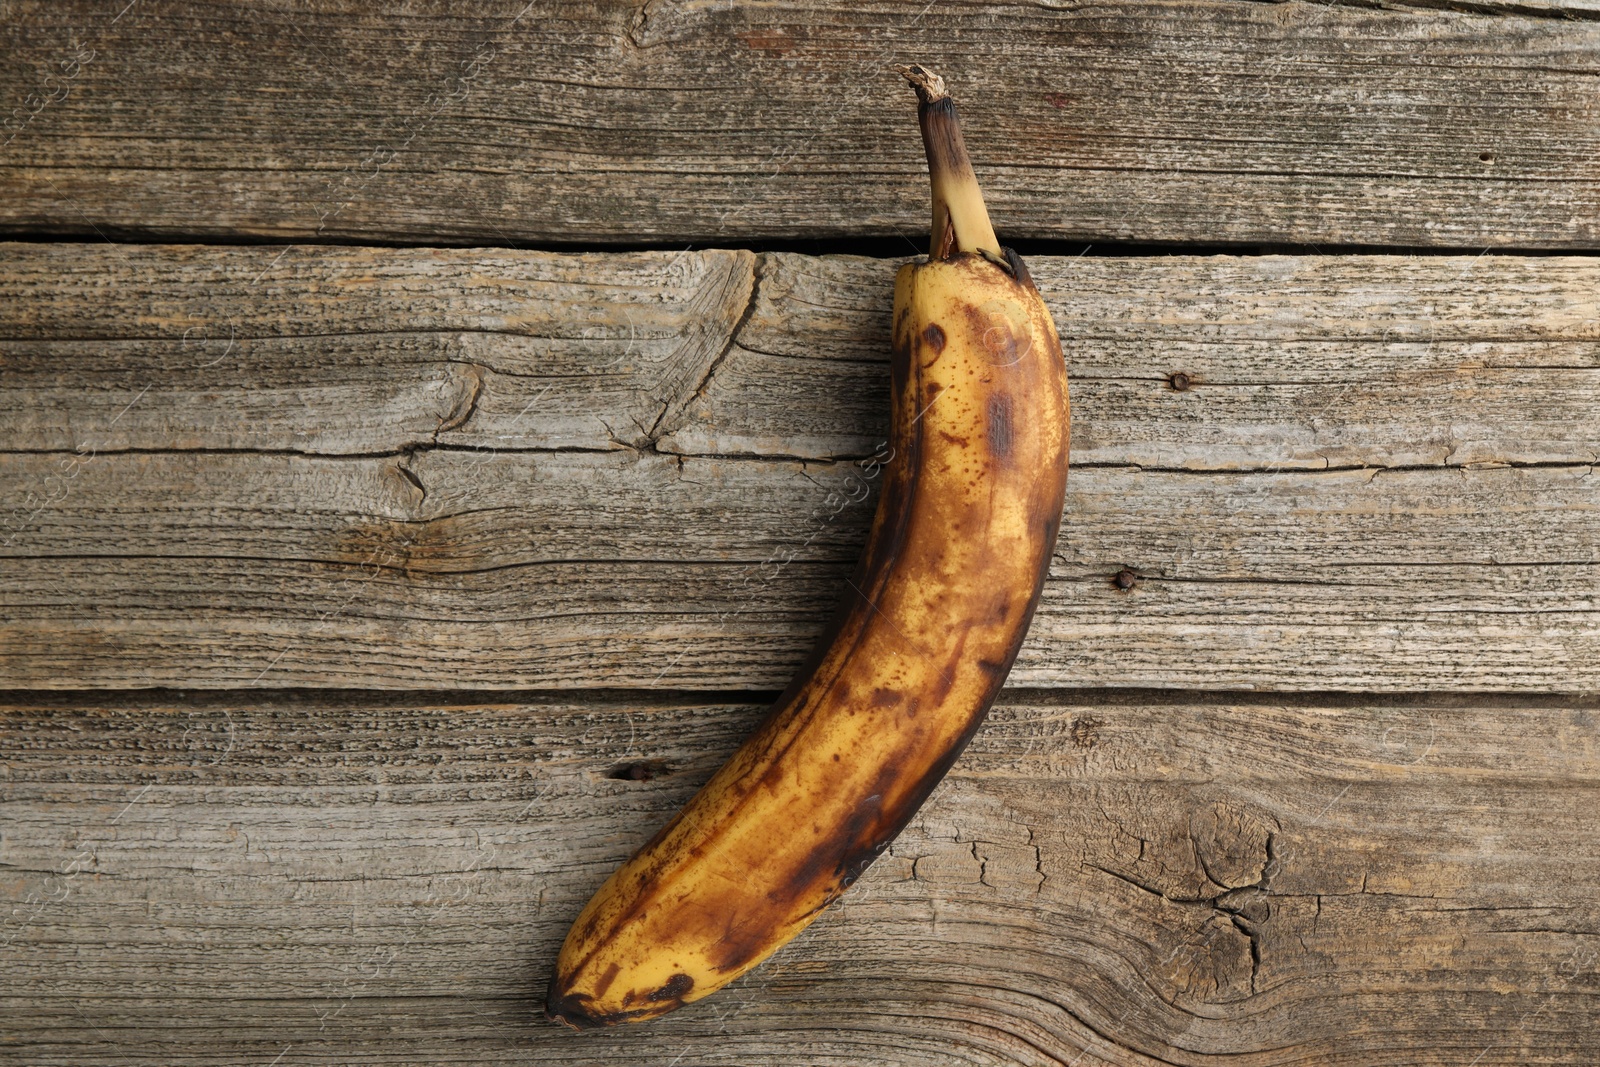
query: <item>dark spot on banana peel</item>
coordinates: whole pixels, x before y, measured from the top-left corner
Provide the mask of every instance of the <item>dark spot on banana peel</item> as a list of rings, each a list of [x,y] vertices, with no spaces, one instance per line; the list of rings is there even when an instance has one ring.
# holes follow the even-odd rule
[[[876,847],[868,853],[858,855],[852,858],[845,866],[839,880],[840,889],[846,889],[853,885],[878,857],[887,843],[883,845]]]
[[[898,803],[888,823],[882,795],[899,777],[899,767],[889,766],[880,769],[873,781],[874,792],[861,802],[844,823],[810,849],[803,862],[766,895],[775,916],[788,913],[794,901],[816,895],[817,886],[827,886],[825,896],[836,900],[842,879],[847,875],[853,880],[862,873],[915,813],[915,809],[902,811]],[[732,917],[733,921],[717,945],[721,952],[709,962],[720,972],[727,973],[743,970],[751,960],[771,947],[771,922],[765,915],[748,913]]]
[[[675,975],[660,988],[648,994],[646,999],[654,1002],[674,1000],[680,1001],[694,987],[694,982],[690,974],[680,973]]]
[[[923,339],[936,356],[942,353],[946,343],[946,336],[942,328],[936,323],[930,323],[922,332]]]
[[[903,396],[905,388],[910,378],[910,368],[912,361],[909,342],[902,335],[891,348],[891,405],[896,407]]]
[[[720,951],[716,957],[708,961],[712,968],[724,974],[740,971],[770,943],[771,931],[763,917],[757,917],[751,921],[746,922],[741,930],[731,930],[715,945]]]
[[[620,963],[613,962],[606,970],[595,984],[593,996],[597,998],[604,996],[611,986],[620,970]]]
[[[997,393],[990,397],[988,403],[988,429],[986,443],[989,454],[997,460],[1004,462],[1010,459],[1014,445],[1013,410],[1012,399],[1009,394]]]
[[[563,1024],[573,1029],[582,1030],[596,1029],[659,1016],[679,1004],[607,1013],[588,1013],[576,997],[569,997],[560,1002],[553,1008],[547,1003],[546,1014],[551,1021]]]
[[[566,994],[562,992],[563,984],[559,973],[553,976],[548,988],[545,1003],[545,1014],[550,1020],[578,1030],[592,1029],[616,1024],[637,1017],[637,1012],[591,1013],[587,1003],[593,998],[581,993]]]
[[[970,635],[972,626],[971,620],[967,620],[961,624],[951,656],[950,662],[939,671],[938,677],[931,687],[929,694],[936,706],[941,705],[948,696],[956,681],[956,671],[964,658],[966,641]]]
[[[871,706],[875,708],[882,708],[895,707],[900,701],[903,694],[890,689],[881,687],[874,690],[870,702]]]

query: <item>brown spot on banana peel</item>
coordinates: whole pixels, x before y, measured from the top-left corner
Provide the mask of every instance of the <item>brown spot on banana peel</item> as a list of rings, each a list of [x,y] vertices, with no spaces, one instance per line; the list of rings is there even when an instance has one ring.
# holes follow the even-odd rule
[[[634,1011],[599,1012],[591,1009],[589,1003],[592,998],[583,993],[564,993],[560,983],[560,975],[552,977],[546,996],[545,1009],[547,1018],[577,1030],[600,1028],[635,1019],[649,1013],[660,1013],[651,1008]]]
[[[694,982],[688,974],[680,973],[675,975],[660,988],[647,995],[647,999],[654,1002],[669,1001],[677,1001],[681,1003],[683,996],[693,988]]]
[[[999,462],[1004,463],[1010,460],[1013,446],[1012,399],[1007,393],[996,393],[989,398],[987,413],[988,431],[984,441],[989,455]]]
[[[595,996],[602,997],[612,984],[620,970],[620,963],[613,963],[607,969],[596,984],[595,991]]]

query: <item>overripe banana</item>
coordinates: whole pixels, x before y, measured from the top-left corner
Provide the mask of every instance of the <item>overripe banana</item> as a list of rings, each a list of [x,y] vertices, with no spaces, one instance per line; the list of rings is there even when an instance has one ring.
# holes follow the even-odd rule
[[[888,846],[949,768],[984,717],[1013,662],[1035,609],[1057,535],[1067,475],[1069,417],[1065,368],[1053,322],[1019,257],[997,244],[963,143],[953,103],[936,74],[910,66],[933,189],[933,234],[929,260],[903,266],[896,277],[893,321],[891,445],[880,501],[847,599],[814,654],[750,738],[668,824],[608,879],[577,918],[561,950],[545,1008],[551,1018],[580,1028],[652,1018],[711,993],[757,965],[806,927]]]

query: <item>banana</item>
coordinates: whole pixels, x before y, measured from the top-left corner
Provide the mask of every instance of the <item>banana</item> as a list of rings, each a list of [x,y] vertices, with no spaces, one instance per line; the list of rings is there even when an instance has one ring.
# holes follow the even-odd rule
[[[1019,256],[997,243],[964,146],[954,106],[939,77],[918,66],[902,69],[920,97],[919,116],[933,187],[933,230],[929,259],[901,267],[895,282],[892,360],[891,457],[862,559],[836,618],[807,663],[747,741],[668,824],[607,880],[578,916],[562,947],[545,1002],[549,1018],[579,1028],[654,1018],[716,990],[752,969],[805,928],[882,853],[945,774],[981,722],[1009,671],[1037,604],[1060,524],[1067,472],[1069,417],[1066,375],[1055,326]]]

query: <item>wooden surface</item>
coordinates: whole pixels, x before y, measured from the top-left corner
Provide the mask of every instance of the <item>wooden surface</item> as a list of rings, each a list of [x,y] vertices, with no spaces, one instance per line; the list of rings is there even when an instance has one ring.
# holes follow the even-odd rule
[[[917,819],[842,902],[770,963],[727,991],[648,1027],[573,1036],[539,1020],[535,1004],[561,937],[591,890],[733,750],[761,707],[671,698],[553,699],[284,694],[9,699],[0,722],[8,763],[5,876],[19,904],[5,924],[5,1052],[22,1062],[292,1063],[387,1058],[403,1040],[405,1062],[668,1063],[968,1063],[1590,1063],[1600,994],[1600,845],[1591,811],[1600,773],[1594,698],[1356,700],[1194,697],[1100,692],[1018,693],[1004,702]]]
[[[1592,0],[1391,4],[1188,2],[949,4],[798,0],[776,2],[477,0],[467,3],[216,3],[209,0],[13,0],[0,29],[0,83],[10,87],[0,142],[0,229],[84,235],[335,237],[506,244],[514,241],[728,243],[757,239],[912,235],[926,231],[924,163],[894,64],[921,60],[953,77],[970,129],[968,139],[1002,236],[1104,240],[1551,248],[1593,248],[1600,233],[1599,7]]]
[[[0,498],[13,502],[3,552],[3,663],[12,684],[45,687],[231,686],[781,688],[817,636],[859,551],[877,488],[860,461],[883,439],[892,261],[721,251],[604,256],[472,250],[124,248],[12,244],[0,304],[8,357]],[[1594,539],[1599,262],[1585,257],[1277,257],[1037,258],[1032,266],[1061,325],[1078,427],[1061,546],[1013,684],[1368,690],[1594,691],[1600,679],[1600,564]],[[1111,581],[1125,567],[1140,577],[1131,591]]]
[[[0,237],[0,365],[0,1065],[652,1065],[1364,1067],[1600,1064],[1600,555],[1600,167],[1600,7],[1594,0],[1034,3],[734,2],[19,0],[0,4]],[[538,1004],[559,939],[591,891],[721,764],[810,647],[858,554],[877,491],[872,457],[885,436],[890,279],[927,227],[924,164],[896,63],[919,59],[953,79],[998,230],[1023,246],[1060,327],[1072,377],[1073,465],[1062,538],[1030,639],[988,724],[894,847],[802,938],[730,989],[647,1027],[576,1035],[545,1022]]]

